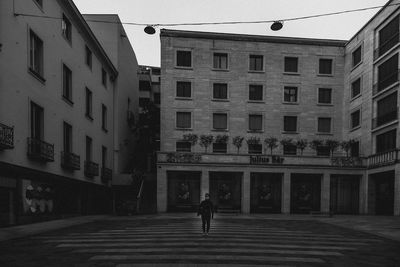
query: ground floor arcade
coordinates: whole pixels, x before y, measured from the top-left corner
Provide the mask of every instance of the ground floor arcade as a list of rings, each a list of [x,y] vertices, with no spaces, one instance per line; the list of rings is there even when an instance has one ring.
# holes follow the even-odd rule
[[[369,171],[365,169],[337,168],[299,167],[280,166],[276,167],[256,166],[219,166],[159,164],[157,176],[157,208],[158,212],[177,211],[194,211],[206,192],[210,193],[211,199],[219,211],[223,212],[228,210],[246,213],[309,213],[316,212],[342,214],[366,214],[389,215],[400,215],[400,175],[395,166],[374,169]]]

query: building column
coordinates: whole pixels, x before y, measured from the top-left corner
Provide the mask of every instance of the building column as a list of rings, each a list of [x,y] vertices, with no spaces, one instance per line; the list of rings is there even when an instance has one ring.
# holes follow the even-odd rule
[[[249,171],[245,171],[242,175],[242,199],[241,203],[242,209],[242,213],[248,214],[249,212],[250,214],[250,198],[251,200],[250,191],[250,173]]]
[[[394,215],[396,216],[400,216],[400,164],[396,164],[395,170],[394,185]]]
[[[210,190],[209,185],[209,171],[207,170],[203,170],[201,174],[200,189],[200,201],[204,200],[205,198],[205,193],[210,193],[209,190]]]
[[[360,177],[359,196],[359,214],[368,214],[368,171],[367,171]]]
[[[330,174],[326,172],[324,173],[323,173],[321,185],[321,212],[325,213],[329,213],[330,211]]]
[[[290,194],[291,196],[291,181],[290,172],[286,172],[288,171],[284,172],[282,182],[282,201],[281,212],[284,214],[289,214],[290,212],[290,203],[291,199]]]
[[[165,169],[159,166],[157,168],[157,212],[166,212],[167,210],[167,173]]]

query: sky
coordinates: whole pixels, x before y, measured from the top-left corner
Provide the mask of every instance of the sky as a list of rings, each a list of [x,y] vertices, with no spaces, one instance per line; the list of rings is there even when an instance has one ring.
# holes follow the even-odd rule
[[[335,12],[368,7],[383,6],[388,0],[258,0],[131,0],[73,0],[82,14],[118,14],[122,22],[132,22],[150,24],[194,22],[248,21],[282,20],[297,17]],[[349,40],[379,9],[301,20],[284,22],[284,28],[276,32],[270,30],[270,24],[219,25],[162,27],[167,29],[250,34],[270,36],[281,36]],[[123,25],[140,65],[160,66],[160,48],[159,27],[155,35],[147,35],[143,30],[144,26]]]

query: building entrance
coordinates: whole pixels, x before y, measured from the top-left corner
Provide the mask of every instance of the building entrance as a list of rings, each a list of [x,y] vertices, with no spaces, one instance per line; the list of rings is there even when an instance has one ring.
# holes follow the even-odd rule
[[[251,188],[250,207],[252,213],[281,213],[281,199],[282,177],[282,173],[251,173]]]
[[[209,176],[210,178],[210,197],[212,201],[216,206],[218,212],[231,211],[241,211],[241,186],[243,174],[236,172],[210,172]]]
[[[309,213],[312,211],[320,211],[321,195],[321,183],[322,175],[318,174],[291,174],[291,213]]]
[[[335,176],[337,175],[331,177],[330,190],[330,210],[336,214],[359,214],[359,192],[360,176],[349,175],[341,176]]]
[[[375,214],[380,215],[394,215],[394,171],[389,172],[385,172],[376,174],[373,175],[372,183],[373,181],[372,187],[375,194]]]
[[[201,172],[171,171],[167,172],[168,186],[168,200],[167,207],[168,211],[188,211],[192,212],[196,211],[200,201],[200,186]]]

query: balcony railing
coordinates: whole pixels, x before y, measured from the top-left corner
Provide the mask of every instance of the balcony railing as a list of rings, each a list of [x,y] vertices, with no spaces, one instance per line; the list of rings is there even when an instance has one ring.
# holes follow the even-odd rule
[[[0,123],[0,150],[7,149],[12,149],[14,146],[14,128],[12,127],[10,127]]]
[[[395,34],[388,40],[385,42],[386,43],[380,44],[380,46],[374,50],[374,60],[375,60],[388,51],[398,43],[399,43],[399,32],[398,32]]]
[[[80,170],[80,156],[70,152],[63,152],[65,151],[61,152],[61,166],[64,168],[72,170]]]
[[[399,152],[400,150],[396,149],[395,149],[393,150],[392,150],[375,154],[368,157],[368,168],[375,168],[383,166],[388,165],[394,164],[399,162]]]
[[[84,164],[84,173],[86,177],[92,178],[99,175],[99,165],[97,163],[90,161],[85,161]]]
[[[102,167],[101,172],[101,179],[103,183],[107,183],[108,181],[112,180],[112,169],[108,168]]]
[[[395,83],[399,81],[399,75],[400,71],[398,70],[394,70],[393,73],[390,74],[386,76],[386,77],[379,80],[378,81],[378,82],[373,85],[373,95],[375,95],[384,89]]]
[[[29,158],[36,160],[47,162],[50,162],[54,161],[54,145],[48,143],[41,140],[32,138],[28,138],[28,150],[27,154]]]
[[[365,158],[359,157],[348,157],[344,156],[340,153],[331,157],[327,157],[303,155],[280,155],[258,154],[222,154],[200,153],[178,152],[158,152],[157,157],[159,163],[172,163],[195,164],[218,164],[241,165],[282,165],[315,166],[347,167],[352,168],[366,168],[366,162]]]
[[[372,129],[374,129],[380,126],[390,122],[394,121],[398,119],[398,108],[397,108],[392,111],[384,114],[383,114],[372,119]]]

